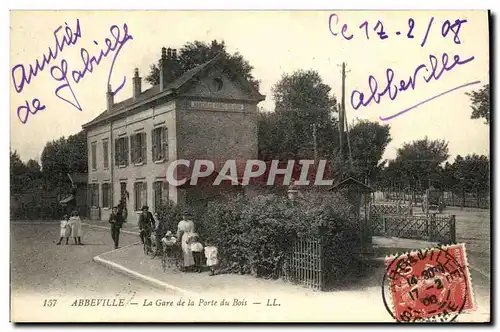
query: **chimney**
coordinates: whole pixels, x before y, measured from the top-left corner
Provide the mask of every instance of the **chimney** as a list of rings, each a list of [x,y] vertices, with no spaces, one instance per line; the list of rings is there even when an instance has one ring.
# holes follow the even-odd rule
[[[177,50],[169,48],[167,50],[164,46],[162,49],[162,55],[160,61],[160,91],[164,91],[168,84],[172,82],[179,76],[180,72],[180,66],[179,62],[177,58]]]
[[[107,111],[110,112],[111,112],[112,109],[114,104],[114,96],[111,90],[111,85],[108,85],[108,89],[106,94],[107,98]]]
[[[136,100],[137,100],[141,93],[142,92],[141,87],[141,82],[142,78],[140,76],[139,78],[139,73],[138,68],[135,68],[133,80],[133,99]]]
[[[165,77],[166,75],[168,63],[167,62],[167,51],[165,47],[162,48],[160,63],[160,91],[163,91],[165,88],[167,84]]]

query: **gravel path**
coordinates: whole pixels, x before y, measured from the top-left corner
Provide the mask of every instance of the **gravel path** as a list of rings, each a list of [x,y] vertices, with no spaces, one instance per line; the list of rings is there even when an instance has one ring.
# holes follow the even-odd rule
[[[13,297],[20,295],[61,296],[75,295],[81,297],[114,296],[131,296],[136,293],[147,294],[158,290],[140,282],[104,268],[92,261],[93,257],[113,249],[111,237],[108,231],[97,228],[84,226],[83,246],[71,245],[64,245],[57,246],[59,231],[58,223],[36,224],[21,224],[11,223],[11,289]],[[120,247],[140,241],[137,236],[121,234]]]

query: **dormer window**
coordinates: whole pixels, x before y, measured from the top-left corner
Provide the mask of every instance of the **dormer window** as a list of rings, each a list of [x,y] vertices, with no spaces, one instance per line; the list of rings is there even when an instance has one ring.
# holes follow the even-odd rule
[[[218,78],[214,78],[212,82],[212,90],[216,92],[221,91],[223,87],[223,83],[222,79]]]

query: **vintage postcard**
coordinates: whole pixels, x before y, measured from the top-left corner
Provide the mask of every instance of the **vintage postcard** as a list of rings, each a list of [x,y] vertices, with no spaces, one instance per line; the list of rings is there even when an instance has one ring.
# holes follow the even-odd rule
[[[490,12],[481,11],[10,11],[10,252],[11,322],[271,322],[402,323],[491,322],[490,101]]]

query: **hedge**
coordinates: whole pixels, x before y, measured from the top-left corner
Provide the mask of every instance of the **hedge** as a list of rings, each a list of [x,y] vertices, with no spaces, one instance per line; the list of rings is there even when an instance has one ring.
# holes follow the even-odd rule
[[[243,197],[231,198],[202,203],[189,207],[194,216],[195,229],[204,244],[211,243],[219,248],[221,265],[229,272],[253,275],[268,278],[278,278],[286,255],[290,251],[294,238],[298,236],[316,237],[321,235],[325,244],[325,261],[327,268],[327,275],[332,281],[339,280],[351,274],[351,269],[357,262],[357,254],[359,247],[359,223],[349,215],[349,205],[342,194],[325,193],[327,194],[308,194],[300,200],[292,201],[283,196],[269,195],[250,198]],[[167,218],[174,228],[180,218],[180,211],[184,208],[169,202],[158,210],[158,218]]]

